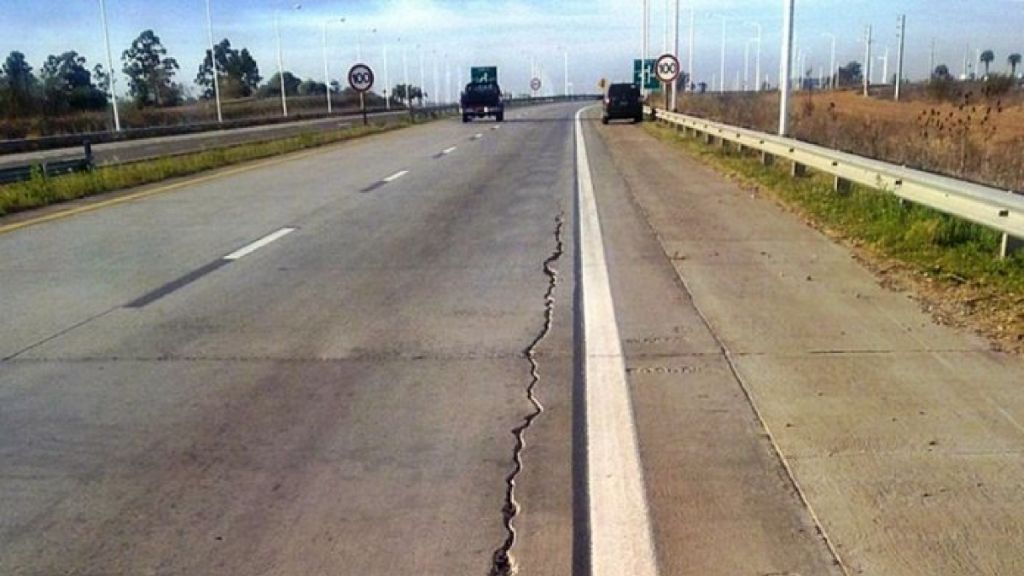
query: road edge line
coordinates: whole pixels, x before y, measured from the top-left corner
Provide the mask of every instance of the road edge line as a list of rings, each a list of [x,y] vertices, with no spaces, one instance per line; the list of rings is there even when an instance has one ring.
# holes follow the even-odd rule
[[[582,125],[582,115],[588,108],[579,109],[575,118],[577,185],[577,212],[583,335],[583,372],[586,421],[586,444],[590,570],[592,576],[657,576],[658,572],[633,411],[611,290],[600,223]]]

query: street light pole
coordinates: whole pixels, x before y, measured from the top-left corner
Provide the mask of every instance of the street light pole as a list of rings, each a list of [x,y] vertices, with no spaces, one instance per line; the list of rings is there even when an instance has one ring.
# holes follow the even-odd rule
[[[868,98],[869,94],[872,63],[871,61],[872,43],[872,28],[869,24],[866,29],[865,46],[866,51],[865,58],[865,69],[863,75],[863,95]]]
[[[386,103],[386,110],[391,111],[391,88],[389,70],[387,44],[384,40],[383,49],[383,56],[384,76],[385,86],[384,91]]]
[[[649,36],[649,20],[650,0],[644,0],[643,5],[643,15],[641,61],[640,67],[641,93],[645,98],[647,95],[647,84],[648,84],[646,63],[648,58]]]
[[[895,101],[899,101],[901,96],[901,87],[904,69],[904,52],[905,44],[906,22],[906,15],[901,15],[899,19],[900,26],[899,33],[898,58],[897,73],[894,97]]]
[[[831,54],[830,67],[829,71],[830,75],[829,85],[830,89],[835,90],[837,77],[836,64],[836,51],[837,37],[835,34],[827,33],[822,33],[822,36],[831,38]]]
[[[328,19],[323,22],[322,35],[322,43],[324,70],[324,81],[326,89],[327,107],[327,111],[329,115],[333,113],[332,106],[331,83],[329,75],[329,70],[327,46],[327,25],[335,20]],[[339,21],[343,23],[346,20],[342,17]]]
[[[721,16],[722,22],[722,38],[721,49],[720,72],[720,92],[725,92],[725,79],[726,57],[727,31],[727,19],[725,15]]]
[[[781,94],[778,132],[780,136],[786,136],[788,132],[788,120],[789,98],[793,41],[794,0],[784,0],[783,37],[782,41],[780,77],[779,86]]]
[[[688,72],[690,80],[691,89],[696,86],[696,78],[694,70],[695,31],[696,12],[693,1],[691,2],[689,36],[688,68]]]
[[[568,48],[565,46],[563,55],[564,57],[564,96],[567,97],[569,96],[569,65]]]
[[[275,11],[275,29],[277,45],[277,59],[279,79],[280,91],[283,117],[288,117],[286,91],[283,66],[283,62],[279,21],[279,11]]]
[[[673,54],[679,62],[679,37],[680,31],[679,27],[680,11],[680,0],[675,0],[673,23]],[[679,78],[672,82],[671,99],[671,109],[674,113],[677,109],[677,98]]]
[[[223,119],[219,86],[219,76],[216,59],[215,49],[212,30],[212,22],[210,0],[206,0],[206,12],[209,44],[210,48],[211,65],[213,78],[213,83],[218,123],[222,123]]]
[[[757,22],[752,22],[749,24],[757,29],[756,45],[757,43],[755,72],[756,76],[756,84],[755,91],[761,91],[761,60],[763,33],[761,24]]]
[[[112,53],[111,53],[109,33],[107,22],[107,17],[104,0],[99,0],[103,32],[105,40],[108,69],[108,87],[110,94],[112,104],[114,123],[116,132],[120,132],[121,128],[117,100],[117,93],[115,87],[115,72],[113,66]]]

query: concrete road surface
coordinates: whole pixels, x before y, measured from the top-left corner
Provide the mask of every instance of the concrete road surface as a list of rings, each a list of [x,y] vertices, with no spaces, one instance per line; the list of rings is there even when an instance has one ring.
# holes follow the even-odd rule
[[[841,249],[766,201],[755,199],[630,125],[599,126],[594,111],[568,104],[516,110],[505,124],[440,122],[355,141],[125,203],[0,233],[0,574],[269,574],[275,575],[626,574],[1012,574],[1024,559],[1024,505],[1019,488],[1024,441],[1021,361],[988,352],[983,342],[934,325],[904,297],[887,293]]]

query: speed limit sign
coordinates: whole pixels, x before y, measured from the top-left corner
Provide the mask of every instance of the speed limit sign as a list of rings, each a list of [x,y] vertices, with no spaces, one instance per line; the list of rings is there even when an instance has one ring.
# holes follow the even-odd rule
[[[540,78],[534,78],[531,79],[530,85],[531,89],[535,92],[540,90],[542,86],[542,82]]]
[[[348,79],[351,88],[357,92],[361,93],[369,91],[372,87],[374,83],[374,74],[371,68],[364,64],[356,64],[349,70]]]
[[[672,83],[680,76],[680,64],[677,58],[671,54],[664,54],[658,58],[655,64],[655,74],[658,80],[667,83]]]

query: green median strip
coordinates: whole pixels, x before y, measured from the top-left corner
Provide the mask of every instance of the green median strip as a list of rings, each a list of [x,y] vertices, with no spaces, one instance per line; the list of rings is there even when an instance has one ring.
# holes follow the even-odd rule
[[[124,189],[209,170],[312,148],[397,129],[408,125],[407,120],[396,124],[359,126],[329,132],[309,133],[293,137],[220,148],[210,150],[99,168],[92,171],[47,178],[38,171],[30,181],[0,186],[0,216],[107,192]]]
[[[1001,238],[999,233],[918,205],[903,203],[893,195],[854,184],[848,192],[835,193],[831,176],[818,174],[793,179],[785,165],[764,166],[756,156],[706,145],[659,124],[651,123],[644,126],[654,136],[680,147],[693,156],[746,186],[758,188],[801,215],[813,225],[868,251],[875,256],[875,265],[903,265],[953,302],[940,303],[958,308],[956,315],[966,319],[985,312],[984,330],[1000,340],[1024,346],[1024,257],[1021,253],[1002,261],[996,257]]]

